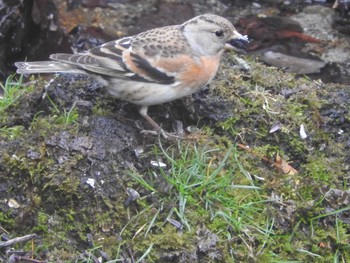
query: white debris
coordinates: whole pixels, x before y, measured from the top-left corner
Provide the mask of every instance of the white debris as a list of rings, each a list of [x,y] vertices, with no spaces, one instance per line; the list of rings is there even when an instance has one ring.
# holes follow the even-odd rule
[[[88,178],[86,182],[86,183],[92,187],[92,188],[96,188],[95,187],[96,180],[92,178]]]
[[[167,165],[165,163],[158,161],[151,161],[150,163],[152,167],[159,168],[166,168]]]
[[[300,127],[300,131],[299,132],[300,136],[302,139],[306,139],[307,137],[307,135],[305,131],[304,124],[301,124]]]
[[[281,128],[281,123],[279,122],[275,122],[272,126],[269,131],[269,133],[273,133],[277,131]]]

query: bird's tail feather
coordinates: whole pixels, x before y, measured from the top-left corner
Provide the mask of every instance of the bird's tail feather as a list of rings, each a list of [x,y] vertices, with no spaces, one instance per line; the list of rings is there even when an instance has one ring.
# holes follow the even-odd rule
[[[41,61],[37,62],[16,62],[15,65],[17,68],[17,73],[20,74],[26,74],[45,73],[84,73],[84,71],[77,68],[76,66],[59,62],[51,61]]]

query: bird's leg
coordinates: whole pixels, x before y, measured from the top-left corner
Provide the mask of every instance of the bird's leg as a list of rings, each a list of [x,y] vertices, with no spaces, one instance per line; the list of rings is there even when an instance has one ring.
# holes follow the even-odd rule
[[[168,136],[160,126],[147,114],[148,108],[148,106],[142,106],[139,110],[140,115],[142,115],[153,127],[153,128],[157,131],[155,132],[161,134],[166,140],[168,137]],[[144,133],[155,133],[152,131],[145,131],[145,130],[141,132]]]
[[[139,113],[153,126],[153,128],[157,131],[161,130],[161,127],[149,116],[147,112],[148,110],[148,106],[143,106],[139,109]]]

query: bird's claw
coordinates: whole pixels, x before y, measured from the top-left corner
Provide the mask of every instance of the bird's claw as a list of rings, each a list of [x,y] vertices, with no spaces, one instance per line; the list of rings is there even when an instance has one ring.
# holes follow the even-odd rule
[[[173,139],[177,139],[181,138],[181,135],[179,134],[165,132],[163,129],[161,129],[157,131],[155,130],[143,130],[139,133],[144,134],[150,134],[154,136],[156,136],[160,135],[165,139],[169,140]]]

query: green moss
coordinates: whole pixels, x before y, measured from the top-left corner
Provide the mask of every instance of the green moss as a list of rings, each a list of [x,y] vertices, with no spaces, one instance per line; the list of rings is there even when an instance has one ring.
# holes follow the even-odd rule
[[[109,104],[107,104],[107,102],[103,100],[102,101],[98,100],[96,100],[95,104],[92,109],[93,114],[99,116],[105,116],[109,114],[110,114],[111,110],[112,110]]]
[[[16,139],[22,135],[24,131],[24,128],[25,127],[17,125],[19,126],[6,127],[0,128],[0,137],[10,140]]]
[[[11,208],[10,210],[6,211],[1,211],[0,214],[0,221],[4,229],[10,229],[14,227],[15,225],[15,220],[11,214],[12,212]]]
[[[40,211],[37,215],[37,225],[32,229],[37,233],[48,233],[49,231],[49,225],[48,220],[50,219],[49,215],[41,212]]]

